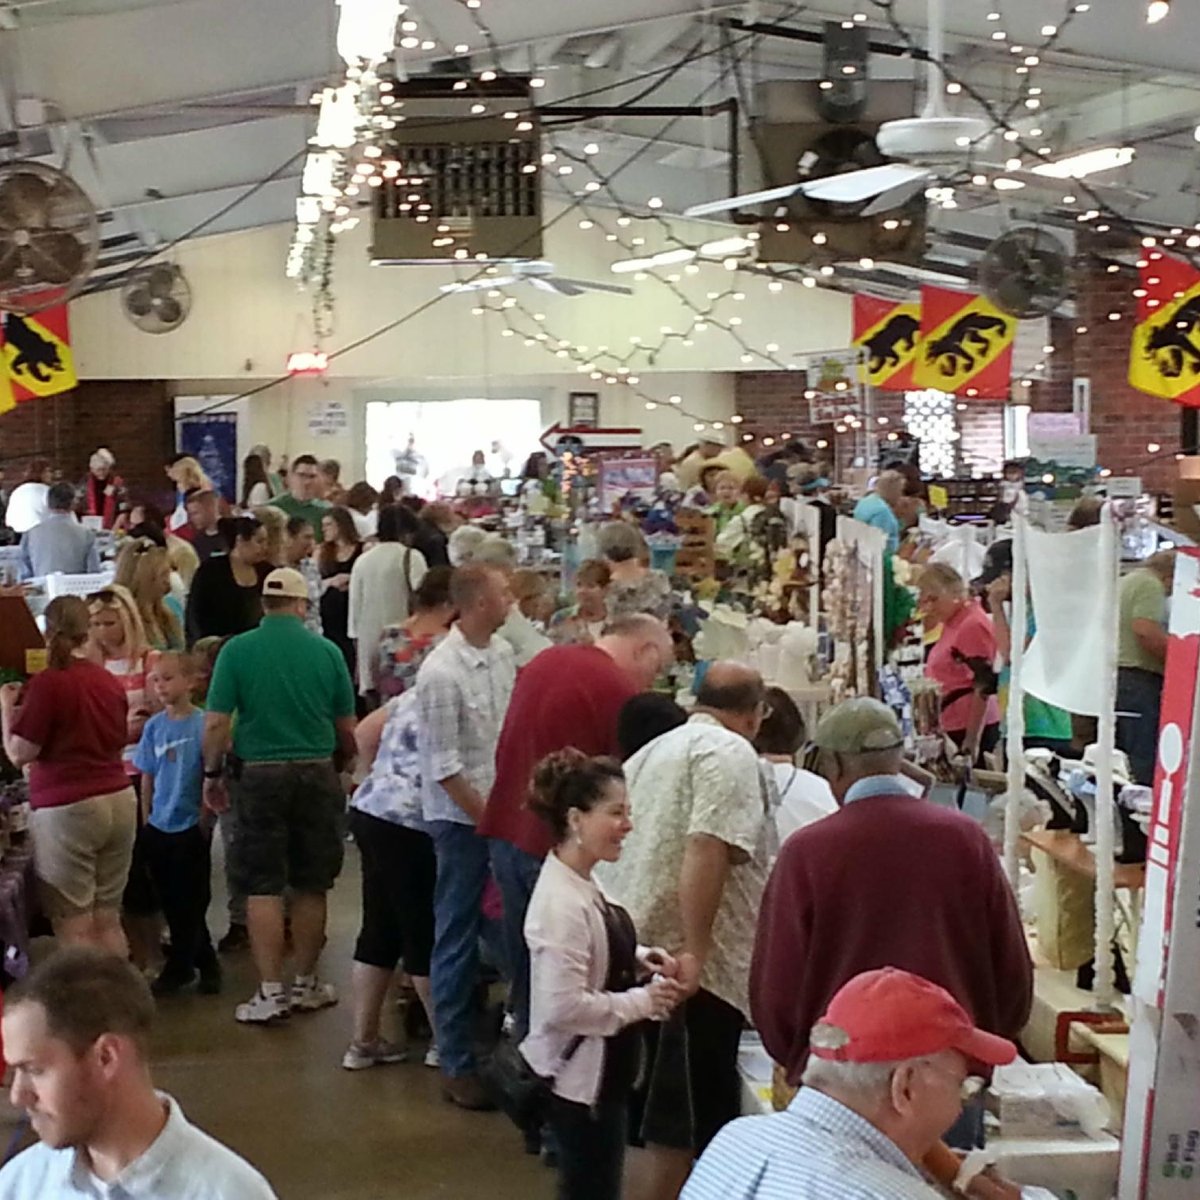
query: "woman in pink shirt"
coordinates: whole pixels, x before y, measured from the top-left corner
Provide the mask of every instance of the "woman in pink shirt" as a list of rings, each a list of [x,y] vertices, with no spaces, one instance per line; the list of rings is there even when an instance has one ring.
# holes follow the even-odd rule
[[[998,678],[995,669],[997,647],[992,623],[957,571],[945,564],[934,563],[925,568],[918,581],[920,610],[931,626],[941,624],[942,634],[929,653],[924,672],[939,684],[942,701],[942,729],[973,763],[982,754],[993,750],[999,741],[1000,717],[996,694]]]

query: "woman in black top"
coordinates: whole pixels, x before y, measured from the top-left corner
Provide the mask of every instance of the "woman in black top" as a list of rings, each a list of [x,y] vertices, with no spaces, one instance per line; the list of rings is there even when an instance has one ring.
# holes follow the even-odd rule
[[[200,638],[210,636],[231,636],[257,627],[262,617],[261,593],[262,583],[271,568],[267,561],[267,531],[256,518],[243,516],[223,518],[218,521],[218,530],[227,548],[227,553],[211,557],[200,566],[193,579],[186,612],[187,641],[190,645]]]
[[[321,579],[320,611],[324,636],[338,645],[344,655],[352,680],[356,675],[356,657],[354,644],[348,633],[350,576],[354,564],[364,550],[350,511],[342,506],[334,506],[322,518],[322,542],[317,553],[317,563]]]

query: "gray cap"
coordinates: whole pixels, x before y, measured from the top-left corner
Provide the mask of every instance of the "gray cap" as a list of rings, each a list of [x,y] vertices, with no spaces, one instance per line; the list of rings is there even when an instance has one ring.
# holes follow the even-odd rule
[[[858,754],[895,749],[904,745],[904,739],[899,721],[892,709],[876,699],[861,697],[846,700],[825,714],[817,726],[813,741],[820,749],[845,754]]]

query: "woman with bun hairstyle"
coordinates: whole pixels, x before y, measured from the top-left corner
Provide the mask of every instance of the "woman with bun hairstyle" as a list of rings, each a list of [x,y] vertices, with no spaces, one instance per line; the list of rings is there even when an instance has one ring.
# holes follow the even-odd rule
[[[267,530],[255,517],[221,517],[217,525],[228,551],[225,555],[214,555],[201,564],[193,579],[186,615],[186,631],[189,645],[203,637],[214,636],[229,637],[258,626],[262,615],[261,593],[263,580],[272,568],[267,561],[269,546]]]
[[[569,748],[546,757],[535,770],[530,806],[549,825],[557,843],[546,859],[533,892],[524,927],[531,958],[531,1030],[519,1049],[534,1072],[551,1082],[552,1094],[549,1120],[557,1142],[559,1166],[558,1200],[616,1200],[620,1197],[629,1095],[638,1074],[641,1056],[639,1022],[664,1018],[684,997],[676,961],[663,950],[638,947],[632,922],[625,910],[605,898],[592,876],[596,863],[616,861],[631,827],[623,770],[614,759],[588,757]]]

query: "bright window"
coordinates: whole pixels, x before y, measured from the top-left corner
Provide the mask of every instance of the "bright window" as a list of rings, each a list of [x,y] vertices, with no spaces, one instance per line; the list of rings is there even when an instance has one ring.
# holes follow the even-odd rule
[[[499,478],[506,472],[518,477],[529,454],[543,448],[539,440],[544,428],[539,400],[464,398],[455,400],[371,402],[366,405],[366,472],[368,481],[378,488],[392,474],[410,477],[412,489],[427,498],[439,493],[452,495],[454,482],[470,473],[474,451],[483,451],[489,472]]]

